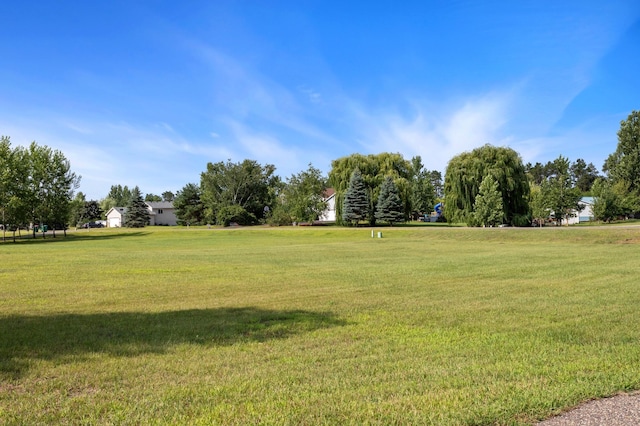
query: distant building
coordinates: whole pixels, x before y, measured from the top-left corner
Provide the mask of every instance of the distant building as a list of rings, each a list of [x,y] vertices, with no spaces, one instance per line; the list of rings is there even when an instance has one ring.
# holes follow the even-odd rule
[[[323,197],[327,204],[326,210],[320,215],[319,220],[321,222],[336,222],[336,194],[334,188],[327,188],[324,192]]]
[[[582,211],[573,211],[571,216],[569,217],[568,221],[562,220],[563,224],[575,224],[592,221],[594,218],[593,209],[594,197],[582,197],[578,204],[582,207]]]
[[[150,214],[150,220],[149,225],[166,225],[173,226],[177,225],[177,218],[175,214],[175,209],[172,202],[166,202],[146,202],[146,204]],[[113,207],[106,213],[106,227],[120,227],[124,226],[124,220],[126,213],[126,207]]]

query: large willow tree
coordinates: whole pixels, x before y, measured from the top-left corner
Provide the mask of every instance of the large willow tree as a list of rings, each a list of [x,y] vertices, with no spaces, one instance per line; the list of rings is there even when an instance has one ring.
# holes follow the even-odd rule
[[[382,184],[387,176],[392,178],[403,204],[403,211],[407,219],[411,211],[411,182],[413,171],[411,162],[404,159],[400,153],[383,153],[369,155],[355,154],[332,161],[332,169],[329,174],[329,184],[336,190],[336,220],[342,224],[342,210],[344,197],[348,188],[352,173],[358,168],[366,187],[369,202],[368,219],[371,224],[375,224],[375,209]]]
[[[498,189],[502,196],[502,200],[505,222],[515,226],[522,226],[528,224],[529,218],[529,210],[528,199],[530,189],[524,166],[518,153],[510,148],[486,145],[469,152],[462,153],[450,160],[445,175],[445,216],[449,222],[461,222],[469,224],[474,224],[474,206],[476,197],[480,191],[480,185],[486,176],[491,175],[498,184]]]

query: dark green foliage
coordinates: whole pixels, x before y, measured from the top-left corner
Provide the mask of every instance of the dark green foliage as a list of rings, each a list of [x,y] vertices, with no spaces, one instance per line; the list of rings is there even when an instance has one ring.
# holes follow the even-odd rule
[[[181,189],[173,199],[173,203],[178,224],[183,225],[201,225],[205,224],[204,206],[201,200],[201,192],[199,186],[190,182]]]
[[[368,155],[354,154],[333,161],[331,170],[329,174],[329,185],[336,190],[336,219],[339,224],[344,217],[342,210],[344,203],[344,199],[353,171],[358,169],[362,177],[367,194],[369,205],[366,218],[371,225],[375,224],[375,209],[381,185],[386,176],[391,176],[399,190],[399,194],[403,204],[403,210],[405,217],[409,217],[411,210],[411,180],[413,173],[412,164],[406,160],[398,153],[383,153],[375,155]]]
[[[267,223],[271,226],[285,226],[293,224],[293,219],[286,209],[283,205],[277,205],[270,213],[267,218]]]
[[[584,160],[579,158],[570,166],[570,172],[576,187],[584,194],[589,193],[595,180],[599,177],[597,168],[591,163],[587,164]]]
[[[529,224],[529,183],[520,156],[510,148],[486,145],[470,152],[466,152],[451,159],[447,167],[445,178],[445,207],[444,214],[449,222],[463,222],[469,224],[474,223],[473,214],[475,199],[480,189],[480,185],[485,176],[490,174],[495,178],[502,197],[505,223],[516,226],[523,226]]]
[[[154,194],[153,194],[150,193],[145,195],[144,200],[146,202],[158,202],[162,201],[162,197],[159,196]]]
[[[375,216],[377,220],[389,223],[391,226],[392,224],[404,221],[403,205],[398,194],[398,190],[391,177],[386,177],[381,187],[376,208]]]
[[[607,173],[612,185],[621,184],[627,186],[629,192],[633,198],[633,208],[634,212],[640,211],[640,111],[633,110],[626,120],[621,121],[619,130],[617,134],[618,138],[618,144],[615,152],[608,157],[604,164],[603,170]]]
[[[254,160],[245,160],[241,163],[232,163],[230,160],[226,162],[208,163],[206,171],[201,174],[201,199],[205,207],[205,220],[216,221],[221,217],[227,217],[228,214],[219,215],[218,212],[225,207],[234,206],[240,206],[252,217],[260,220],[265,218],[267,213],[274,203],[276,193],[280,183],[279,178],[274,175],[275,167],[271,165],[262,166]]]
[[[344,197],[342,212],[342,219],[344,223],[356,225],[361,221],[365,220],[369,215],[369,199],[367,191],[359,169],[356,168],[352,173],[348,188]]]
[[[150,223],[150,214],[148,208],[143,199],[140,191],[138,187],[135,187],[131,194],[131,199],[127,207],[125,215],[124,226],[131,228],[139,228],[144,227]]]
[[[480,186],[479,192],[475,199],[474,208],[474,220],[476,225],[484,226],[491,226],[501,224],[504,216],[501,193],[499,192],[497,183],[492,175],[487,175],[483,180]]]
[[[169,191],[166,191],[162,193],[162,201],[170,202],[174,201],[175,196],[173,192]]]
[[[218,212],[216,223],[224,226],[228,226],[234,223],[240,225],[246,226],[253,225],[257,223],[256,217],[252,213],[248,212],[242,207],[238,205],[229,205],[221,208]]]
[[[97,220],[101,219],[104,213],[100,207],[99,203],[95,200],[85,201],[82,212],[82,222]]]
[[[596,167],[591,163],[587,164],[584,160],[579,158],[575,162],[571,164],[569,171],[570,171],[571,179],[583,194],[589,193],[594,181],[599,175]],[[538,162],[534,165],[527,163],[525,169],[531,183],[540,185],[551,177],[558,174],[557,164],[553,161],[549,161],[544,165]]]
[[[436,192],[433,184],[434,178],[438,176],[423,167],[421,157],[417,156],[412,159],[413,175],[411,181],[411,212],[414,219],[432,212],[435,204]]]

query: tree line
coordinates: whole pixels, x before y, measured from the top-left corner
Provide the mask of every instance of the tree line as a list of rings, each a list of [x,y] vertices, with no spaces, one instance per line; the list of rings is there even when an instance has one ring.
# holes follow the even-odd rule
[[[70,217],[70,203],[75,190],[79,187],[80,177],[71,171],[69,162],[62,152],[33,142],[27,147],[12,147],[9,137],[3,135],[0,139],[0,212],[2,223],[3,240],[5,240],[7,231],[12,232],[15,240],[15,232],[30,227],[35,235],[38,228],[45,230],[44,226],[50,227],[55,238],[55,230],[65,230]]]
[[[580,198],[587,195],[594,197],[593,210],[596,219],[608,221],[620,217],[629,217],[640,213],[640,112],[633,112],[621,122],[616,151],[606,158],[601,176],[594,165],[579,159],[572,163],[562,156],[546,163],[524,164],[518,153],[511,148],[486,145],[453,157],[447,165],[444,178],[438,170],[426,170],[419,155],[407,161],[400,153],[354,154],[334,160],[326,177],[310,163],[306,169],[283,180],[275,174],[276,168],[271,164],[263,165],[253,160],[208,163],[198,182],[189,183],[176,193],[167,190],[160,196],[148,193],[144,199],[139,189],[113,185],[108,195],[100,201],[86,200],[81,192],[72,199],[80,178],[70,171],[69,163],[62,153],[33,143],[29,148],[11,148],[9,138],[3,136],[0,145],[0,209],[4,231],[26,225],[46,223],[63,230],[67,224],[102,218],[112,206],[132,207],[145,201],[172,201],[180,225],[229,224],[251,225],[261,223],[280,225],[317,221],[327,208],[327,188],[335,190],[336,222],[343,225],[374,224],[380,223],[391,224],[420,218],[432,212],[436,203],[444,203],[443,220],[477,226],[541,224],[551,219],[559,223],[580,209]],[[144,217],[135,222],[129,226],[140,226]]]

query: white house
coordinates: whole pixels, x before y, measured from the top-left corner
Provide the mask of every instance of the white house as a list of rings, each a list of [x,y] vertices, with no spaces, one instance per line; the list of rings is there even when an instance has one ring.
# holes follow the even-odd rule
[[[582,208],[582,211],[574,211],[572,215],[568,218],[568,224],[576,224],[590,221],[594,219],[593,208],[594,197],[583,197],[579,202],[579,204]]]
[[[162,201],[160,202],[146,202],[147,205],[150,212],[150,225],[166,225],[173,226],[177,225],[177,218],[175,214],[175,209],[172,202]]]
[[[173,226],[177,225],[177,218],[175,214],[175,209],[172,202],[146,202],[147,207],[150,215],[150,225],[168,225]],[[126,207],[112,207],[107,213],[106,217],[107,227],[122,227],[124,224],[124,217],[126,213]]]
[[[327,207],[325,211],[320,215],[319,220],[321,222],[336,222],[336,204],[335,206],[336,199],[335,188],[327,188],[324,193],[324,199],[327,203]]]

